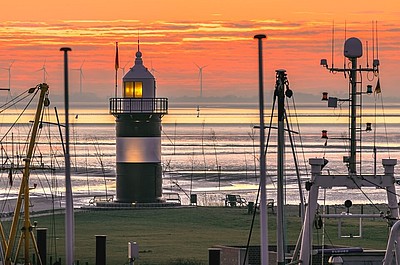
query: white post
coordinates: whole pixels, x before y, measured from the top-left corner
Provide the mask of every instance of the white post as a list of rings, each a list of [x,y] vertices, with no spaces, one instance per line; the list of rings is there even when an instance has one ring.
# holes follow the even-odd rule
[[[74,219],[73,204],[72,189],[70,171],[70,164],[69,141],[69,103],[68,80],[68,59],[67,52],[72,50],[70,48],[66,47],[59,50],[64,52],[64,83],[65,87],[64,91],[65,107],[65,154],[65,177],[66,201],[65,220],[66,246],[65,244],[66,252],[66,265],[74,265]]]
[[[396,190],[394,184],[394,167],[397,163],[397,159],[383,159],[382,163],[384,167],[384,177],[388,179],[388,177],[393,179],[393,185],[386,188],[387,192],[388,202],[388,206],[390,210],[391,217],[398,219],[399,215],[397,200]],[[387,265],[392,264],[393,254],[393,250],[395,250],[396,258],[396,264],[400,265],[400,249],[400,235],[399,237],[400,229],[400,222],[398,221],[392,226],[388,242],[383,265]]]
[[[392,264],[393,254],[393,250],[395,250],[396,258],[396,265],[400,265],[400,255],[396,255],[400,253],[400,251],[397,242],[397,238],[400,231],[400,221],[397,221],[392,227],[390,233],[386,250],[385,256],[383,261],[383,265],[390,265]]]
[[[308,204],[306,210],[302,236],[300,255],[299,259],[302,264],[310,264],[309,259],[310,261],[310,257],[312,250],[312,227],[315,215],[317,208],[317,202],[318,198],[319,186],[317,185],[312,185],[309,192]],[[311,183],[315,180],[316,176],[320,175],[322,167],[325,163],[324,159],[315,158],[309,160],[311,167]]]

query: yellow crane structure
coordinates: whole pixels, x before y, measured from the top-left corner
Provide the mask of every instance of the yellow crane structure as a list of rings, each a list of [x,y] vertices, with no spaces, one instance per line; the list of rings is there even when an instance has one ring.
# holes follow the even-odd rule
[[[24,160],[24,166],[22,180],[20,186],[15,208],[12,222],[8,239],[7,239],[2,225],[0,222],[0,230],[1,242],[4,253],[4,264],[8,265],[15,264],[22,247],[24,250],[24,264],[27,265],[31,264],[30,259],[30,250],[31,242],[38,258],[38,264],[43,265],[41,260],[33,231],[33,227],[30,222],[29,203],[29,193],[30,189],[29,185],[30,167],[36,142],[36,137],[38,132],[40,120],[42,113],[43,107],[49,105],[49,101],[47,96],[49,87],[45,82],[29,90],[29,93],[33,93],[37,90],[41,91],[33,125],[31,132],[29,146],[27,150],[27,154]],[[19,229],[21,231],[17,246],[15,253],[14,250],[17,239],[17,235],[22,205],[23,207],[23,227]]]

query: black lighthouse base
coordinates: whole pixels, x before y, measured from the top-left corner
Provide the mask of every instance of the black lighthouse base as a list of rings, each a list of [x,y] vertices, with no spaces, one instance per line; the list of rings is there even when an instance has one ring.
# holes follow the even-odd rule
[[[116,202],[125,203],[139,202],[142,203],[152,203],[161,201],[162,193],[162,169],[160,163],[117,163],[117,168],[118,176],[116,180],[116,187],[117,191],[116,196]]]

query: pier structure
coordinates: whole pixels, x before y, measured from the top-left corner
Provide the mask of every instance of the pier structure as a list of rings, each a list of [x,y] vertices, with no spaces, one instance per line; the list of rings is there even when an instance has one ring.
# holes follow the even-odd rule
[[[154,77],[150,71],[143,65],[142,54],[138,46],[134,65],[123,78],[122,96],[110,99],[109,112],[115,117],[116,125],[116,201],[123,203],[149,203],[160,202],[162,195],[162,177],[161,154],[161,121],[163,116],[168,113],[168,98],[156,98],[156,82]]]

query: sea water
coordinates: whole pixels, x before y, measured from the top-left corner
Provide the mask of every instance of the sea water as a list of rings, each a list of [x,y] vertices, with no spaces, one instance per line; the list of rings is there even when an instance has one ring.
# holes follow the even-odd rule
[[[165,192],[173,191],[179,193],[184,203],[189,203],[189,194],[197,194],[199,205],[222,205],[226,194],[239,194],[249,201],[256,201],[259,184],[259,113],[257,104],[244,104],[214,103],[202,104],[197,111],[197,104],[174,104],[163,118],[161,137],[162,145],[163,187]],[[300,190],[307,196],[304,183],[310,179],[310,168],[308,158],[326,158],[329,162],[324,169],[323,174],[347,173],[347,167],[342,158],[348,155],[349,145],[347,140],[349,136],[348,108],[327,109],[321,102],[317,104],[302,104],[286,109],[290,129],[286,127],[285,148],[285,203],[296,204],[300,202]],[[70,148],[73,190],[77,198],[102,194],[115,194],[115,125],[113,116],[109,114],[107,106],[70,108]],[[386,158],[400,158],[400,146],[397,141],[400,135],[400,105],[391,104],[385,107],[385,113],[374,105],[369,105],[363,110],[364,118],[360,121],[360,128],[363,132],[361,140],[362,145],[361,168],[362,173],[373,173],[375,159],[377,163],[376,173],[382,174],[381,159]],[[30,183],[37,186],[31,192],[33,196],[51,196],[51,194],[63,194],[64,190],[63,169],[64,165],[62,141],[58,127],[44,121],[56,122],[54,113],[50,111],[43,116],[35,150],[35,158],[32,162],[38,169],[31,171]],[[1,135],[7,135],[2,139],[1,162],[4,167],[14,162],[13,172],[3,170],[0,180],[2,188],[1,194],[3,198],[16,196],[23,164],[22,159],[26,153],[28,137],[34,112],[26,113],[28,117],[18,123],[8,132],[12,119],[19,115],[15,112],[2,117]],[[271,119],[272,106],[265,106],[265,123],[267,154],[267,198],[276,199],[277,163],[277,147],[276,112]],[[331,204],[340,204],[349,199],[356,203],[380,203],[386,201],[386,191],[375,188],[363,188],[363,193],[356,189],[350,191],[344,187],[338,187],[320,191],[320,198]],[[328,130],[328,139],[321,139],[321,130]],[[300,177],[296,175],[294,159],[298,162]],[[372,131],[365,131],[366,123],[372,123]],[[79,198],[78,205],[88,203]],[[291,131],[292,147],[288,131]]]

